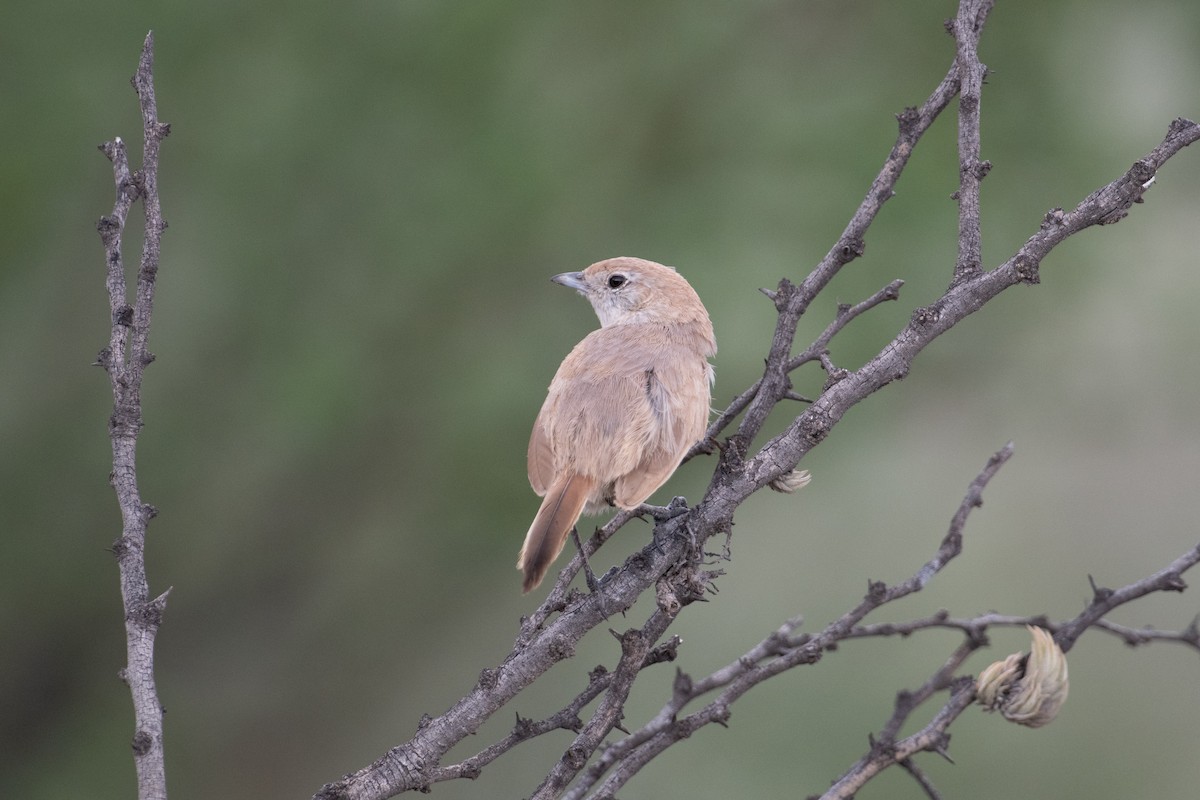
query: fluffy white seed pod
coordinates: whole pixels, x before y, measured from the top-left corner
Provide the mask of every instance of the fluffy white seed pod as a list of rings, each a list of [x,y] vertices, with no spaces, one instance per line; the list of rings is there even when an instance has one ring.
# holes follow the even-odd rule
[[[1010,721],[1030,727],[1041,727],[1054,719],[1067,698],[1069,686],[1066,657],[1049,632],[1041,628],[1026,626],[1032,637],[1031,653],[1017,653],[990,665],[981,672],[976,682],[977,701],[989,711],[998,711]]]
[[[770,482],[768,486],[775,491],[783,493],[792,493],[809,484],[811,480],[811,473],[807,470],[793,469]]]

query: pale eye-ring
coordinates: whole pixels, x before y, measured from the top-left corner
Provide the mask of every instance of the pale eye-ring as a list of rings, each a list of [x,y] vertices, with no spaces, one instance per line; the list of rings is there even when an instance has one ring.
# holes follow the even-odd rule
[[[618,289],[624,285],[627,281],[627,278],[621,274],[613,274],[608,279],[607,284],[610,289]]]

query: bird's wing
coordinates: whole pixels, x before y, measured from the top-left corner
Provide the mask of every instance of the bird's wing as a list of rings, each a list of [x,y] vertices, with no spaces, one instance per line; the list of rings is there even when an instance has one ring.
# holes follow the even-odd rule
[[[686,368],[697,369],[697,365],[672,361],[646,374],[646,402],[654,417],[656,434],[652,443],[642,451],[642,458],[636,466],[617,481],[614,487],[614,502],[621,508],[633,508],[648,499],[650,495],[669,479],[692,444],[702,436],[706,422],[709,397],[703,372],[695,377],[685,372]]]
[[[535,492],[539,496],[545,495],[554,478],[554,460],[552,447],[544,423],[544,418],[547,414],[547,406],[551,405],[548,397],[534,424],[527,450],[527,470],[530,483]]]

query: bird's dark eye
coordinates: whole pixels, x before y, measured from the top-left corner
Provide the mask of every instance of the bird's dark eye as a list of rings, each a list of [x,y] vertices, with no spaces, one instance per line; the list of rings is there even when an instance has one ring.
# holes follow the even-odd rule
[[[626,283],[627,279],[624,275],[618,274],[614,274],[609,277],[607,284],[610,289],[618,289]]]

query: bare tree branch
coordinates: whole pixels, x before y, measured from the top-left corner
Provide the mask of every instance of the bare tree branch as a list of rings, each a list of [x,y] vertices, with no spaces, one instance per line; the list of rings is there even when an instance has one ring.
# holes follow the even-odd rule
[[[1011,443],[993,456],[971,485],[935,555],[909,579],[893,587],[872,581],[863,600],[816,635],[791,636],[802,620],[796,616],[730,664],[697,681],[679,673],[671,699],[647,725],[607,748],[574,790],[565,797],[576,800],[610,767],[615,774],[595,791],[592,798],[611,798],[642,765],[677,741],[710,722],[724,723],[730,705],[749,689],[793,667],[815,663],[842,640],[851,635],[858,623],[877,608],[921,590],[935,574],[961,553],[963,530],[971,510],[982,504],[982,490],[1011,455],[1013,451]],[[883,739],[891,741],[914,706],[947,685],[952,672],[978,644],[963,653],[917,693],[902,715],[899,708]],[[699,712],[680,718],[679,714],[690,701],[721,688],[720,695]]]
[[[956,65],[960,79],[958,127],[958,142],[960,187],[955,196],[959,207],[959,250],[954,272],[954,284],[978,274],[982,267],[980,204],[980,185],[991,166],[990,162],[980,160],[980,127],[982,88],[987,70],[979,61],[977,47],[982,29],[993,4],[992,0],[976,3],[963,3],[956,18],[948,22],[947,27],[956,40]]]
[[[935,556],[902,584],[870,583],[865,599],[815,635],[793,635],[801,618],[790,620],[739,659],[697,682],[680,673],[669,700],[652,720],[599,751],[601,739],[617,727],[627,690],[674,617],[713,589],[719,570],[706,569],[704,545],[711,537],[731,532],[735,512],[748,497],[795,469],[854,405],[908,373],[916,356],[932,341],[1013,285],[1038,282],[1039,265],[1054,247],[1087,227],[1119,221],[1143,195],[1166,160],[1200,137],[1200,126],[1182,118],[1172,123],[1164,140],[1120,177],[1091,194],[1070,211],[1052,210],[1025,244],[1000,265],[984,272],[980,250],[979,184],[988,168],[979,157],[980,95],[986,71],[976,53],[992,0],[962,0],[955,20],[948,26],[955,38],[955,61],[926,102],[899,115],[899,137],[869,191],[835,245],[799,285],[784,279],[768,294],[778,315],[762,378],[738,396],[709,428],[709,438],[692,453],[721,451],[710,483],[700,503],[618,513],[584,545],[590,554],[639,512],[655,518],[653,541],[600,579],[597,595],[584,595],[568,587],[582,562],[578,553],[561,572],[544,603],[522,622],[512,650],[499,666],[483,670],[477,684],[441,716],[424,719],[415,736],[359,770],[323,787],[315,797],[377,800],[452,777],[473,776],[477,768],[528,737],[520,728],[456,769],[439,767],[443,756],[553,666],[574,654],[577,642],[610,614],[627,610],[653,586],[657,605],[641,628],[620,636],[623,652],[610,678],[589,677],[589,685],[545,725],[573,726],[584,704],[605,695],[537,791],[537,797],[610,797],[654,757],[704,725],[726,721],[731,704],[752,687],[795,666],[814,662],[840,641],[867,636],[911,633],[930,627],[959,627],[965,639],[919,688],[899,695],[893,712],[867,754],[830,789],[826,797],[850,797],[872,777],[893,764],[905,764],[917,776],[911,757],[923,751],[945,753],[949,727],[975,697],[973,680],[954,676],[971,652],[985,644],[987,625],[1011,624],[998,617],[956,622],[947,613],[909,623],[865,626],[862,620],[880,606],[918,591],[962,551],[962,528],[988,480],[1012,453],[1009,447],[998,453],[971,486]],[[829,341],[857,315],[898,294],[899,281],[837,316],[810,347],[792,355],[799,319],[841,268],[864,253],[865,235],[930,123],[959,94],[959,250],[949,288],[931,305],[915,309],[908,324],[859,370],[838,369],[829,352]],[[1051,628],[1064,651],[1111,609],[1154,591],[1182,589],[1182,575],[1200,554],[1188,554],[1164,570],[1120,591],[1096,590],[1093,602],[1078,618]],[[789,373],[814,360],[827,372],[820,395],[780,433],[752,450],[769,414],[784,400],[796,399]],[[918,732],[899,740],[898,732],[921,705],[947,689],[950,698]],[[713,692],[706,706],[681,717],[685,705]],[[722,441],[716,439],[742,414],[736,433]]]
[[[136,475],[136,443],[142,424],[140,388],[145,367],[155,359],[147,348],[162,234],[166,226],[161,214],[157,182],[159,143],[169,134],[169,125],[158,121],[153,81],[153,32],[147,35],[132,83],[139,97],[143,121],[143,168],[131,173],[125,144],[119,137],[99,147],[112,162],[117,195],[112,213],[96,224],[105,248],[112,327],[110,343],[100,351],[96,364],[104,367],[110,378],[115,406],[108,426],[113,450],[113,469],[110,477],[122,514],[122,533],[112,546],[118,561],[127,641],[127,665],[120,674],[131,690],[135,716],[135,732],[132,740],[140,799],[157,800],[167,797],[163,749],[163,711],[157,695],[153,668],[154,642],[170,589],[151,600],[145,569],[144,553],[147,524],[158,511],[141,500]],[[133,306],[128,303],[121,247],[128,212],[139,197],[144,201],[145,232]]]

